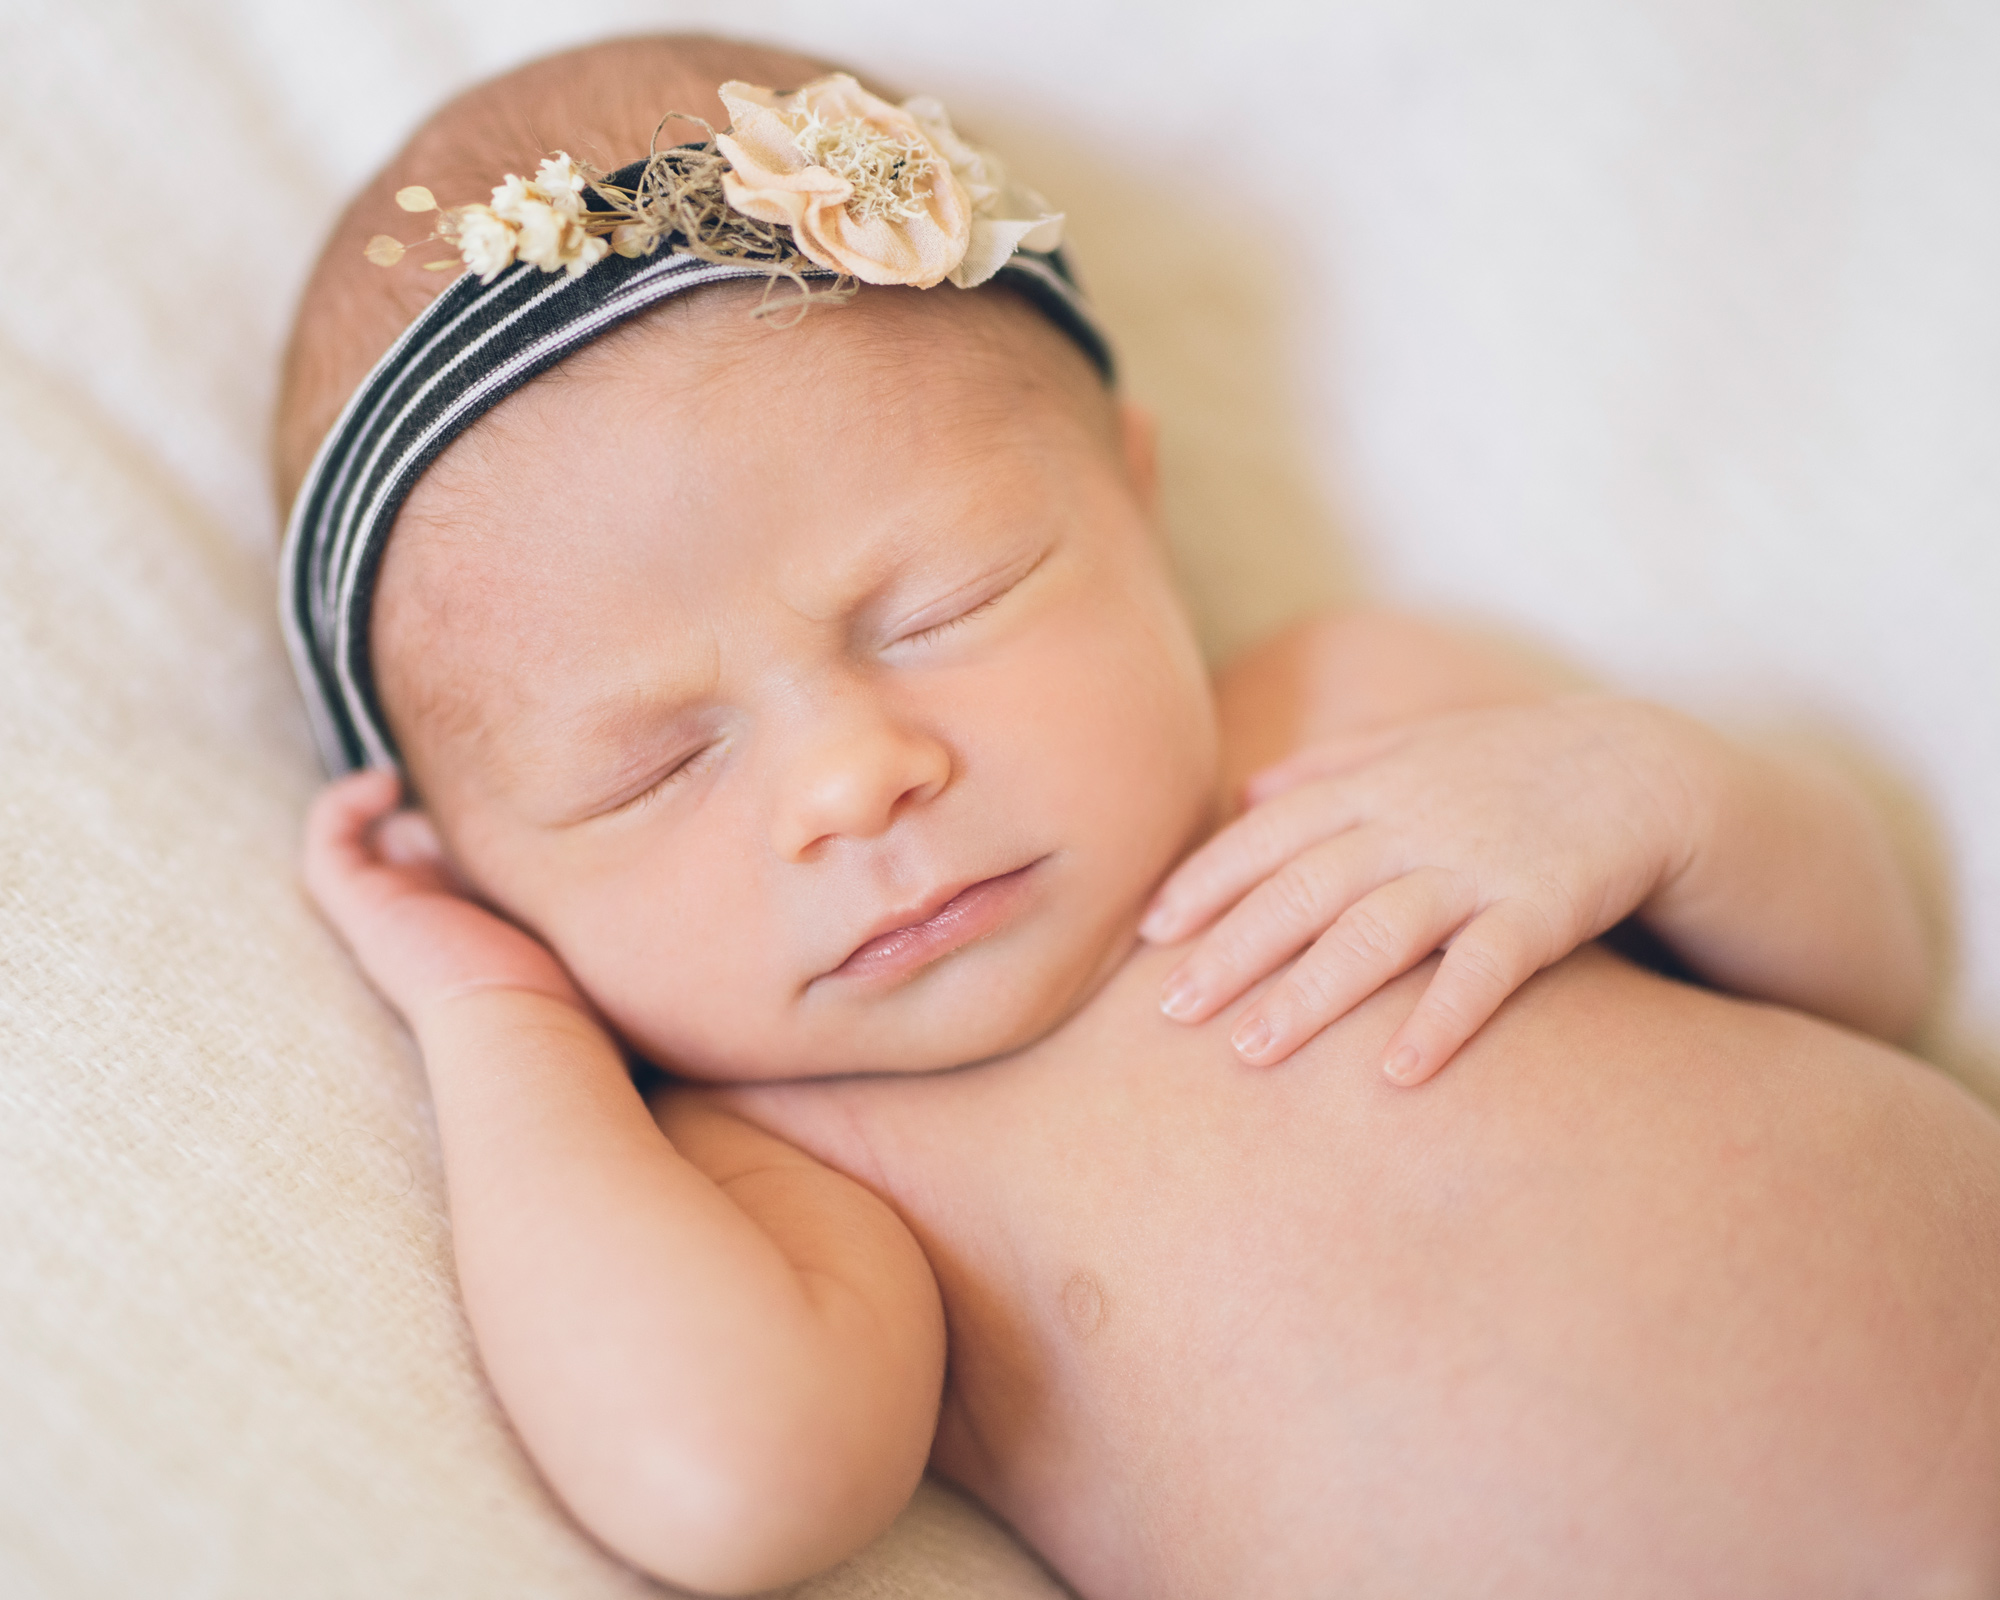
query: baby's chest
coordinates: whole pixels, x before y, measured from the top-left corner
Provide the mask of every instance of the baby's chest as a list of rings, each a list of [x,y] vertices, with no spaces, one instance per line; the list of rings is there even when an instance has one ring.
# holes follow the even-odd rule
[[[1320,1089],[1307,1094],[1285,1079],[1236,1077],[1228,1060],[1105,1059],[1053,1053],[918,1082],[817,1085],[744,1107],[770,1128],[874,1189],[896,1209],[923,1248],[940,1285],[949,1330],[949,1377],[934,1455],[936,1467],[991,1502],[1051,1554],[1095,1545],[1104,1526],[1129,1522],[1127,1513],[1101,1503],[1109,1485],[1149,1484],[1191,1504],[1215,1502],[1217,1463],[1258,1478],[1259,1493],[1323,1475],[1325,1441],[1348,1437],[1340,1425],[1353,1375],[1405,1361],[1385,1335],[1382,1306],[1411,1307],[1410,1285],[1388,1286],[1373,1242],[1388,1236],[1369,1189],[1381,1187],[1381,1158]]]
[[[1322,1061],[1288,1078],[1243,1067],[1222,1041],[1143,1020],[1137,1028],[1075,1029],[1015,1058],[922,1078],[841,1081],[745,1092],[737,1103],[755,1121],[870,1188],[895,1209],[927,1253],[945,1299],[956,1363],[1076,1375],[1144,1349],[1156,1363],[1180,1346],[1239,1342],[1248,1324],[1295,1304],[1306,1322],[1325,1314],[1327,1295],[1373,1271],[1360,1255],[1380,1230],[1365,1213],[1390,1148],[1355,1105],[1374,1088],[1341,1062]]]

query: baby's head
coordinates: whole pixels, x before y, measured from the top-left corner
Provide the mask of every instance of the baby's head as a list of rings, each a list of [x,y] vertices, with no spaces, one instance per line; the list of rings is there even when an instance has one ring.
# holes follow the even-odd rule
[[[410,778],[457,868],[481,896],[545,939],[633,1047],[694,1077],[745,1079],[938,1068],[1013,1049],[1060,1023],[1126,953],[1143,899],[1211,814],[1217,749],[1207,681],[1152,526],[1150,437],[1067,332],[1009,288],[877,288],[794,321],[753,316],[761,288],[725,282],[680,296],[582,349],[487,412],[429,467],[402,506],[375,585],[370,646],[375,692]],[[318,433],[410,314],[408,288],[359,258],[398,185],[469,175],[508,127],[611,167],[642,154],[660,113],[688,109],[723,120],[713,87],[725,78],[801,82],[824,68],[716,42],[627,41],[557,58],[456,101],[428,125],[349,213],[303,305],[280,423],[280,470],[295,482]],[[533,163],[512,151],[485,165],[484,185]],[[580,127],[557,120],[566,104],[615,117]]]

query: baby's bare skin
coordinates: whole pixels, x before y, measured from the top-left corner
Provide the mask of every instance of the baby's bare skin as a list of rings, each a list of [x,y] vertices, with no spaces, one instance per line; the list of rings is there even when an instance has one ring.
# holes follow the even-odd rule
[[[1087,1596],[1989,1594],[2000,1582],[2000,1433],[2000,1122],[1933,1071],[1878,1043],[1805,1017],[1666,981],[1592,944],[1528,983],[1422,1093],[1395,1086],[1379,1064],[1439,966],[1435,957],[1379,991],[1273,1070],[1245,1065],[1231,1044],[1232,1024],[1283,976],[1194,1028],[1166,1022],[1157,1002],[1187,948],[1138,948],[1069,1023],[1024,1051],[949,1073],[665,1093],[655,1104],[665,1130],[699,1162],[704,1122],[740,1116],[867,1185],[918,1237],[942,1292],[952,1354],[931,1464],[994,1507]],[[1221,685],[1223,761],[1231,776],[1263,766],[1292,743],[1422,708],[1531,697],[1563,686],[1548,666],[1434,632],[1357,619],[1293,633],[1241,664]]]
[[[1821,1023],[1660,982],[1590,947],[1528,983],[1429,1084],[1391,1084],[1384,1051],[1440,964],[1395,979],[1277,1067],[1245,1065],[1228,1033],[1257,996],[1190,1026],[1163,1018],[1160,997],[1191,948],[1135,944],[1146,901],[1251,766],[1382,724],[1444,728],[1434,786],[1479,799],[1467,815],[1537,823],[1536,776],[1453,766],[1452,711],[1558,752],[1551,803],[1589,792],[1558,834],[1493,834],[1507,855],[1556,850],[1602,815],[1631,822],[1636,876],[1610,912],[1656,905],[1764,992],[1812,1003],[1829,970],[1858,1017],[1897,1017],[1920,985],[1906,898],[1873,825],[1842,796],[1650,711],[1534,709],[1556,685],[1448,632],[1392,619],[1337,618],[1278,642],[1208,689],[1146,532],[1144,430],[1112,431],[1074,355],[1019,307],[967,300],[920,311],[864,300],[783,347],[815,381],[773,395],[749,334],[676,330],[495,411],[480,454],[448,455],[419,488],[387,559],[376,633],[388,708],[438,830],[370,830],[396,797],[379,775],[332,788],[314,820],[309,881],[424,1048],[444,1146],[462,1290],[493,1383],[555,1489],[614,1549],[692,1588],[751,1592],[848,1555],[895,1514],[927,1458],[1009,1518],[1088,1599],[1346,1594],[1901,1594],[1912,1570],[1977,1595],[2000,1573],[2000,1418],[1983,1378],[2000,1305],[2000,1128],[1925,1067]],[[982,936],[902,966],[843,963],[962,883],[996,873],[1023,885]],[[1659,857],[1650,784],[1584,776],[1593,739],[1710,799],[1662,814],[1689,849]],[[722,1087],[670,1096],[655,1128],[600,1017],[642,1050]],[[868,343],[922,314],[932,337],[884,383]],[[797,471],[729,445],[774,422]],[[1450,862],[1461,841],[1435,823],[1412,863]],[[514,926],[459,895],[459,870]]]
[[[1889,1049],[1805,1018],[1671,984],[1592,947],[1532,981],[1423,1092],[1389,1084],[1374,1066],[1430,968],[1392,984],[1272,1072],[1242,1065],[1222,1020],[1187,1030],[1161,1020],[1155,998],[1174,951],[1141,951],[1066,1027],[1019,1055],[953,1073],[691,1094],[661,1113],[676,1142],[718,1101],[848,1173],[890,1201],[920,1240],[942,1288],[953,1353],[933,1464],[993,1506],[1092,1599],[1219,1595],[1987,1595],[2000,1583],[2000,1384],[1990,1371],[2000,1290],[2000,1125],[1937,1075]]]
[[[1085,1596],[1990,1594],[1996,1588],[2000,1428],[1988,1367],[2000,1285],[2000,1128],[1920,1064],[1833,1026],[1652,979],[1586,942],[1633,912],[1714,982],[1891,1038],[1906,1032],[1932,977],[1910,897],[1875,820],[1851,792],[1652,707],[1549,698],[1562,687],[1449,633],[1399,619],[1336,617],[1260,653],[1212,691],[1160,556],[1149,430],[1051,326],[1006,294],[884,290],[780,332],[711,288],[520,390],[442,455],[403,508],[371,619],[378,688],[424,812],[402,812],[387,773],[330,786],[309,824],[307,881],[367,971],[419,1037],[437,1110],[465,1305],[496,1393],[554,1489],[603,1541],[649,1571],[702,1590],[755,1592],[832,1565],[888,1525],[931,1460],[1013,1521]],[[654,112],[659,55],[617,45],[477,91],[517,122],[556,85],[596,104],[609,79]],[[335,319],[342,269],[322,264],[297,348],[357,360],[368,345]],[[1251,771],[1297,751],[1302,783],[1214,835]],[[624,1048],[711,1085],[640,1101]],[[287,459],[311,448],[313,405],[292,400]],[[411,147],[455,149],[461,105]]]

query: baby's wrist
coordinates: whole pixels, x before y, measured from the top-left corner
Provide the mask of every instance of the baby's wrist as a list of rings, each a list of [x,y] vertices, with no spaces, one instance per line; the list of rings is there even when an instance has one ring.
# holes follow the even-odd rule
[[[1652,916],[1671,911],[1676,902],[1698,892],[1704,864],[1712,858],[1716,839],[1742,787],[1745,752],[1707,724],[1670,708],[1636,701],[1628,703],[1643,715],[1649,759],[1639,766],[1660,804],[1663,837],[1656,885],[1644,908]]]
[[[405,1020],[427,1053],[434,1044],[497,1024],[511,1027],[556,1024],[564,1027],[579,1021],[596,1030],[602,1025],[574,987],[510,979],[478,979],[452,984],[413,1008]]]

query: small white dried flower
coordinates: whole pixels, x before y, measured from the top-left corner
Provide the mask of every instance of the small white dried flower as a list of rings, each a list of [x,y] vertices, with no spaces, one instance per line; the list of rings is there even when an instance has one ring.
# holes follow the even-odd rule
[[[518,225],[522,206],[532,203],[541,203],[541,197],[526,178],[510,173],[491,192],[490,209],[503,220]]]
[[[593,173],[562,151],[540,161],[533,181],[511,173],[492,191],[491,204],[469,204],[442,211],[428,187],[409,184],[396,192],[395,201],[404,211],[440,211],[433,237],[455,245],[465,266],[487,284],[515,261],[524,261],[550,273],[562,269],[576,277],[607,255],[613,246],[591,230],[608,228],[610,217],[591,218],[583,196]],[[386,267],[400,260],[407,248],[389,235],[377,235],[364,249],[368,259]],[[650,250],[660,229],[656,226],[635,230],[629,225],[625,230],[625,254],[640,254]],[[432,262],[427,270],[448,269],[450,262]]]
[[[460,207],[448,215],[449,229],[444,236],[457,244],[466,268],[479,275],[481,283],[490,283],[515,259],[517,242],[515,228],[488,206],[473,204]]]
[[[551,273],[561,269],[576,277],[608,253],[610,246],[602,239],[591,236],[582,224],[585,211],[582,195],[587,176],[569,156],[561,152],[542,161],[533,182],[511,173],[493,190],[490,211],[499,221],[513,228],[512,256]]]
[[[518,258],[546,271],[554,272],[564,264],[564,233],[568,219],[545,201],[530,197],[514,201],[504,209],[496,203],[494,210],[517,230],[515,249]]]
[[[540,162],[532,187],[553,206],[571,216],[580,215],[584,208],[582,196],[587,181],[586,174],[566,152],[558,152]]]
[[[583,235],[577,242],[573,251],[566,254],[564,262],[565,270],[570,277],[578,277],[610,252],[609,242],[603,237]]]
[[[516,227],[515,252],[517,258],[549,273],[564,268],[575,276],[608,252],[607,242],[587,236],[581,222],[543,199],[525,198],[513,203],[503,217]]]

